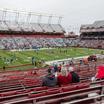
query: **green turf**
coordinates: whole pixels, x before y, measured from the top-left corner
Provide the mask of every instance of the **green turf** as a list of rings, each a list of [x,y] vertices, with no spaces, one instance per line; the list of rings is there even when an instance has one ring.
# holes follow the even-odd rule
[[[52,49],[46,50],[48,49],[42,50],[37,51],[39,52],[33,51],[23,51],[13,52],[5,50],[0,50],[0,68],[2,68],[4,66],[8,67],[9,66],[15,66],[25,64],[31,64],[32,57],[35,57],[36,61],[45,60],[43,61],[48,61],[60,59],[71,58],[76,57],[89,55],[93,54],[97,54],[101,53],[102,50],[104,53],[104,50],[93,49],[81,48],[54,48],[56,49]],[[29,66],[29,68],[33,68],[33,66]],[[11,59],[13,59],[13,62],[10,62]]]

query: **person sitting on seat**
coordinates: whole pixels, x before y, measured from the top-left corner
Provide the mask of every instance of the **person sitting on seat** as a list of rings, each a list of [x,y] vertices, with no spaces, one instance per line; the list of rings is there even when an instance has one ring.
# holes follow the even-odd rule
[[[83,58],[83,63],[87,65],[88,63],[88,58]]]
[[[44,86],[53,87],[57,85],[57,79],[53,73],[52,74],[52,69],[49,68],[48,70],[48,74],[42,79],[42,86]]]
[[[58,71],[58,67],[57,64],[55,64],[53,70],[54,68],[54,72],[57,72]]]
[[[96,76],[94,76],[98,79],[104,79],[104,66],[102,65],[103,66],[99,66],[97,72]]]
[[[104,79],[104,66],[102,65],[98,67],[96,75],[94,77],[93,76],[91,80],[93,81],[98,80]]]
[[[75,83],[80,82],[80,78],[78,74],[75,72],[73,67],[71,65],[68,69],[68,72],[71,74],[72,78],[72,83]]]
[[[67,68],[62,68],[61,73],[58,75],[57,80],[58,78],[58,84],[59,86],[68,84],[72,82],[72,77],[70,73],[67,73],[69,72],[65,69]]]

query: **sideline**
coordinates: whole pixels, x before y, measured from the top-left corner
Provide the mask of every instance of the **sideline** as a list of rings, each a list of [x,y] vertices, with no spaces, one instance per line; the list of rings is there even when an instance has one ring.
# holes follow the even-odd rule
[[[10,50],[11,52],[20,51],[31,51],[42,50],[51,49],[55,49],[53,48],[39,48],[35,49],[16,49]]]
[[[89,57],[87,56],[80,56],[82,57],[77,57],[64,59],[57,60],[49,61],[45,62],[45,64],[52,65],[55,63],[59,64],[63,62],[67,62],[73,60],[73,61],[85,58]],[[98,54],[96,54],[97,58],[102,59],[104,59],[104,55]]]
[[[74,61],[80,59],[87,58],[89,56],[82,56],[80,57],[76,57],[72,58],[62,59],[58,60],[50,61],[45,62],[45,64],[52,65],[54,63],[60,64],[60,63],[69,61],[73,60]]]

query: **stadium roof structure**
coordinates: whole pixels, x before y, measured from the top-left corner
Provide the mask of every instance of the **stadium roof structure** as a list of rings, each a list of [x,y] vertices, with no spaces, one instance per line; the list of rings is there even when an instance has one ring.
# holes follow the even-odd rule
[[[85,32],[104,32],[104,20],[100,20],[102,21],[96,21],[92,24],[82,25],[80,29],[81,34],[82,33]]]
[[[1,13],[0,20],[0,32],[9,32],[7,31],[16,32],[27,32],[38,33],[36,32],[45,33],[65,33],[65,31],[63,27],[61,25],[61,21],[63,17],[61,16],[50,15],[42,14],[38,14],[31,12],[17,11],[13,11],[5,9],[4,10],[0,10],[0,15]],[[58,22],[54,23],[54,19],[58,20],[56,21]]]

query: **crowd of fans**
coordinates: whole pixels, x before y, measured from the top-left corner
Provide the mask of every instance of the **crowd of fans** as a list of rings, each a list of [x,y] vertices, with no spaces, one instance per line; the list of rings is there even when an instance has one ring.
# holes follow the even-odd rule
[[[67,68],[67,66],[61,66],[61,67],[56,65],[53,67],[48,69],[48,74],[45,76],[44,76],[42,85],[45,86],[51,87],[58,86],[67,85],[67,84],[80,82],[80,79],[78,74],[74,71],[74,67],[70,64]]]
[[[39,47],[39,48],[48,47],[58,47],[73,46],[77,46],[77,41],[79,40],[73,39],[59,38],[50,38],[46,37],[48,38],[44,38],[40,37],[42,38],[28,37],[1,37],[0,40],[0,48],[3,49],[33,49]]]
[[[14,49],[30,49],[41,48],[56,47],[60,47],[73,46],[71,47],[75,46],[73,47],[77,46],[80,47],[95,48],[102,48],[103,50],[104,46],[104,42],[103,40],[89,39],[72,38],[56,38],[40,37],[41,38],[30,37],[26,36],[28,37],[13,37],[9,36],[11,37],[0,37],[0,49],[11,49],[9,50]]]
[[[81,47],[94,48],[103,48],[104,50],[104,41],[103,40],[99,40],[91,39],[93,40],[88,39],[84,40],[86,39],[82,40],[77,44]]]
[[[54,65],[53,63],[52,67],[51,65],[47,71],[47,76],[46,74],[43,78],[42,76],[42,86],[46,86],[50,87],[61,86],[67,85],[73,83],[77,83],[81,81],[81,79],[79,75],[76,70],[75,63],[70,61],[69,63],[58,63]],[[98,66],[96,66],[96,63],[94,69],[91,70],[96,70],[95,75],[92,75],[92,78],[89,79],[92,81],[100,80],[104,79],[104,65],[102,64]],[[80,64],[80,59],[79,62],[79,66],[88,65],[87,68],[90,64],[90,62],[93,63],[95,63],[97,60],[96,56],[90,56],[85,60],[84,58]],[[91,67],[93,65],[92,63]],[[90,58],[91,60],[88,59]],[[87,64],[86,62],[87,59]]]

